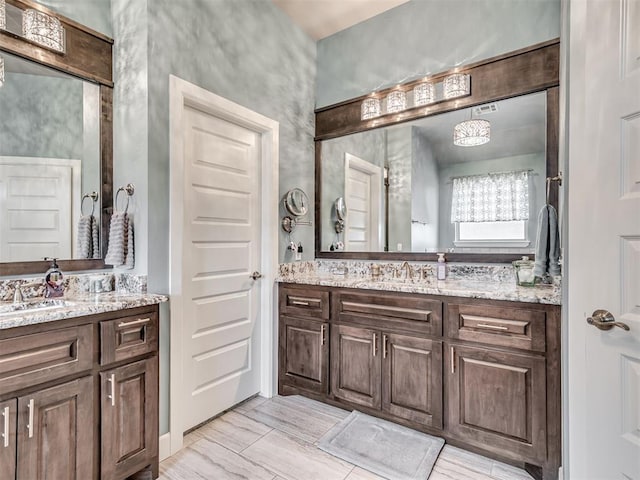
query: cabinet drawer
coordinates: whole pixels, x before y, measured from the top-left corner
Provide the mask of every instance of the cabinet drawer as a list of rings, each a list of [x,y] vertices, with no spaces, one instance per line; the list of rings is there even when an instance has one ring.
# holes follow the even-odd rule
[[[449,303],[447,309],[447,334],[450,338],[485,343],[493,345],[543,352],[545,351],[546,312],[539,310],[531,310],[506,306],[472,305]]]
[[[334,318],[341,322],[354,323],[382,329],[396,329],[432,335],[442,335],[442,302],[417,295],[392,295],[376,293],[360,293],[340,292],[336,294],[334,306],[335,310]]]
[[[100,323],[101,342],[100,351],[100,364],[104,365],[140,356],[158,350],[158,319],[155,313],[150,312],[136,316],[124,317]]]
[[[74,374],[91,369],[93,361],[92,357],[94,348],[93,332],[91,324],[77,327],[69,328],[1,340],[0,345],[0,392],[13,391]]]
[[[310,288],[293,288],[281,287],[279,301],[280,305],[280,313],[293,316],[298,316],[311,317],[325,320],[329,319],[329,292]]]

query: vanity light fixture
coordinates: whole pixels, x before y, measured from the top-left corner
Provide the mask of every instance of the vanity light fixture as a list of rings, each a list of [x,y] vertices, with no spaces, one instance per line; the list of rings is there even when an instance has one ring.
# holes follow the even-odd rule
[[[363,100],[361,107],[361,120],[367,120],[379,117],[381,114],[381,110],[380,99],[375,97],[370,97]]]
[[[52,50],[59,52],[65,52],[65,32],[61,23],[58,19],[38,10],[28,9],[23,12],[22,21],[23,36],[27,39]]]
[[[0,0],[0,29],[6,29],[6,5],[5,0]]]
[[[435,87],[433,83],[428,82],[420,83],[414,87],[413,92],[414,106],[421,106],[430,104],[435,101]]]
[[[387,95],[386,100],[386,113],[397,113],[405,110],[407,106],[406,101],[406,93],[402,90],[393,90]]]
[[[443,91],[445,99],[451,99],[470,94],[470,88],[469,75],[461,73],[454,73],[444,78],[443,83]]]
[[[454,128],[453,141],[454,145],[467,147],[483,145],[490,141],[490,122],[486,120],[476,119],[471,119],[457,124]]]

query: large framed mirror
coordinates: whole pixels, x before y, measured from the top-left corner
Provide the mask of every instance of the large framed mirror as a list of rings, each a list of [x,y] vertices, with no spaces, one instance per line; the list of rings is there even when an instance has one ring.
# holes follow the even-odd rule
[[[112,40],[28,0],[6,0],[6,29],[0,29],[0,55],[4,69],[4,80],[0,89],[0,109],[3,113],[0,123],[0,276],[45,272],[48,264],[43,257],[56,257],[62,270],[75,271],[104,268],[103,254],[106,250],[108,226],[112,209]],[[59,21],[64,31],[64,50],[60,51],[26,38],[22,28],[22,17],[27,10],[34,10]]]
[[[438,252],[446,252],[448,261],[505,262],[534,254],[538,212],[547,202],[557,207],[558,195],[557,183],[548,184],[547,178],[558,176],[558,41],[552,41],[462,69],[471,76],[471,94],[465,97],[370,120],[361,120],[359,108],[364,97],[317,111],[316,164],[316,252],[317,258],[436,260]],[[483,144],[472,146],[454,145],[454,128],[470,119],[486,121],[490,127]],[[340,218],[335,205],[340,198],[347,215]]]

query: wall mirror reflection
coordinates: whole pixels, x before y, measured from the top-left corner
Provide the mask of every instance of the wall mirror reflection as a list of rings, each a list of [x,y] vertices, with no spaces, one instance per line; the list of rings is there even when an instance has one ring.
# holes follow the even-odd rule
[[[4,52],[0,51],[4,64],[4,82],[0,89],[0,226],[0,262],[17,262],[41,260],[44,256],[64,259],[101,258],[98,227],[100,223],[100,199],[96,197],[101,192],[100,111],[100,89],[98,85]]]
[[[400,252],[431,253],[436,252],[525,254],[534,252],[538,212],[545,203],[547,108],[547,93],[543,91],[423,118],[409,122],[321,141],[321,251],[374,252]],[[486,120],[490,125],[490,141],[473,146],[454,146],[454,126],[471,119]],[[334,202],[343,197],[347,212],[342,233],[333,227],[338,219]]]

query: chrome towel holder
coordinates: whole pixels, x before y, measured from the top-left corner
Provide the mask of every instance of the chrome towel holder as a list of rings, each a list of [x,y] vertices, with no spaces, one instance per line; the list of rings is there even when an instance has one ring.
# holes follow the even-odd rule
[[[124,210],[125,214],[128,209],[130,197],[134,195],[135,189],[134,184],[130,183],[125,186],[119,187],[116,193],[114,205],[116,212],[118,207],[118,197],[121,192],[126,192],[127,195],[126,200],[126,204]]]
[[[90,198],[92,199],[92,206],[90,215],[93,216],[95,211],[95,204],[97,201],[98,197],[98,193],[94,191],[90,193],[88,193],[83,195],[81,201],[81,215],[84,215],[83,209],[84,201],[85,199]]]

